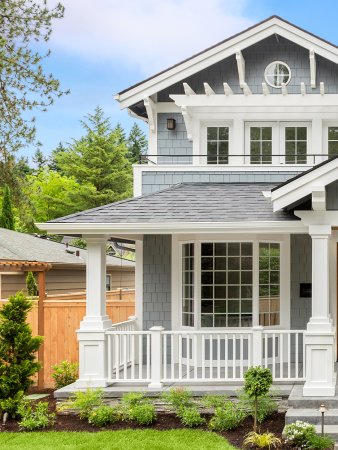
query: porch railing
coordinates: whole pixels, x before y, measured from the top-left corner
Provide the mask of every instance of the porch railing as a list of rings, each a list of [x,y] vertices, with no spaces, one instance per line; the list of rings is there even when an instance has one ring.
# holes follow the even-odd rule
[[[304,336],[304,330],[268,330],[258,327],[246,330],[206,331],[168,331],[160,327],[154,327],[147,331],[139,331],[135,329],[135,319],[115,325],[106,332],[108,348],[108,382],[142,382],[154,387],[160,387],[162,383],[206,383],[231,381],[236,382],[242,381],[246,370],[252,366],[270,367],[275,381],[301,381],[305,379]]]

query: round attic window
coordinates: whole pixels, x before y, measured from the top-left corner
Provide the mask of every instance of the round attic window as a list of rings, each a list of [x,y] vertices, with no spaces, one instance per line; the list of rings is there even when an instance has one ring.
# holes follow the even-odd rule
[[[282,83],[288,84],[291,79],[291,72],[290,68],[286,63],[279,61],[274,61],[267,66],[265,70],[265,80],[271,87],[280,88],[282,87]]]

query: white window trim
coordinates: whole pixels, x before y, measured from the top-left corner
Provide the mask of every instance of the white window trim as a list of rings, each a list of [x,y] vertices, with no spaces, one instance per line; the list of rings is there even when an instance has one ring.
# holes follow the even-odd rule
[[[285,127],[307,127],[307,154],[312,154],[312,122],[310,121],[245,121],[245,142],[244,147],[245,157],[245,164],[251,167],[270,167],[276,165],[285,165],[289,167],[294,167],[310,165],[311,158],[307,157],[307,164],[289,164],[285,163]],[[250,164],[250,127],[272,127],[272,160],[271,164]]]
[[[200,124],[200,141],[201,143],[200,148],[199,159],[198,164],[203,165],[207,165],[208,167],[223,166],[228,166],[232,164],[230,160],[233,153],[233,121],[225,120],[213,120],[211,121],[202,121]],[[207,127],[229,127],[229,135],[228,158],[228,164],[207,164],[207,156],[200,156],[207,154]]]
[[[331,121],[325,121],[323,124],[322,131],[323,129],[323,140],[322,144],[323,152],[324,155],[328,155],[328,141],[329,143],[328,136],[328,128],[331,127],[338,127],[338,120],[333,120]]]
[[[267,75],[268,68],[274,64],[280,64],[286,66],[289,71],[289,78],[285,85],[287,85],[290,83],[292,75],[291,69],[289,65],[283,61],[277,60],[278,61],[273,61],[266,66],[264,73],[264,78],[267,84],[272,87],[276,89],[280,89],[283,87],[281,86],[277,86],[271,83],[268,78]]]
[[[290,329],[290,250],[290,235],[283,235],[276,237],[276,235],[267,236],[263,239],[258,235],[224,235],[215,237],[198,235],[191,235],[191,240],[187,235],[181,237],[177,235],[173,235],[172,242],[172,330],[200,330],[202,331],[247,330],[251,327],[231,327],[226,328],[222,327],[201,327],[200,276],[200,256],[201,242],[253,242],[253,326],[259,325],[259,262],[258,258],[259,250],[259,242],[280,243],[280,324],[275,326],[265,326],[264,329]],[[195,243],[195,254],[194,277],[195,282],[194,297],[194,310],[195,314],[194,327],[182,326],[182,298],[181,294],[182,278],[182,245],[188,243]]]

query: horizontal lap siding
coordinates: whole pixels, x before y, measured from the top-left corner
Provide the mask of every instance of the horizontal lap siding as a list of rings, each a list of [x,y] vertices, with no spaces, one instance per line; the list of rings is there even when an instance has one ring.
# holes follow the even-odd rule
[[[171,330],[171,236],[165,235],[145,235],[143,242],[143,329],[147,330],[153,326],[161,325],[167,330]]]

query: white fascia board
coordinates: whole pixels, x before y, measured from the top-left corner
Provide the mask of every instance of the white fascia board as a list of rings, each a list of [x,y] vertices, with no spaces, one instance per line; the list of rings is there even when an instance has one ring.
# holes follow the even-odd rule
[[[57,234],[71,234],[102,235],[116,234],[123,235],[136,234],[140,235],[145,234],[177,234],[194,232],[195,233],[236,233],[241,232],[266,233],[270,232],[275,233],[301,233],[306,231],[306,227],[299,221],[279,221],[245,222],[203,222],[179,223],[175,222],[157,223],[64,223],[37,223],[36,226],[40,229]]]
[[[317,225],[326,226],[338,226],[338,211],[299,211],[295,210],[294,214],[301,219],[305,226]]]
[[[203,165],[181,164],[183,165],[163,164],[157,165],[151,164],[147,165],[145,164],[139,164],[137,165],[133,165],[134,174],[141,172],[211,172],[220,172],[224,173],[229,172],[262,172],[270,173],[271,172],[302,172],[309,169],[309,166],[301,165],[295,167],[295,165],[269,165],[269,167],[258,165],[251,165],[243,166],[233,165],[221,166],[217,165],[213,166],[205,164]]]
[[[337,64],[338,64],[338,49],[334,46],[321,40],[310,34],[282,21],[277,18],[272,19],[235,36],[227,41],[169,69],[129,90],[117,96],[121,109],[125,108],[134,104],[141,100],[145,97],[150,96],[214,64],[274,34],[277,34],[309,50],[313,50],[317,54]]]
[[[290,182],[276,190],[271,192],[271,200],[273,204],[273,210],[275,212],[311,194],[313,189],[313,188],[325,186],[337,180],[338,178],[338,159],[334,159],[320,167]]]

